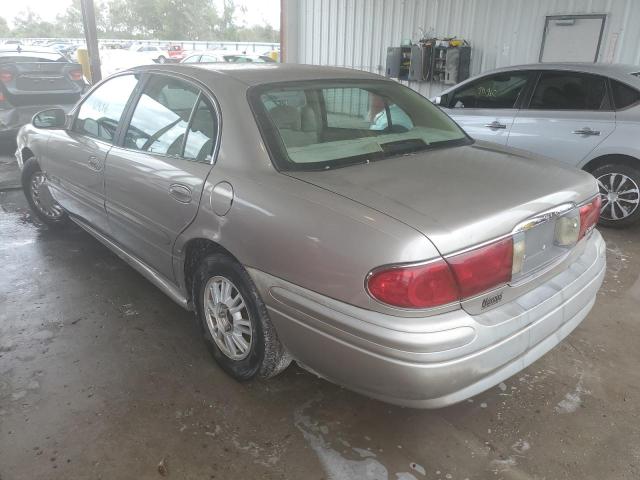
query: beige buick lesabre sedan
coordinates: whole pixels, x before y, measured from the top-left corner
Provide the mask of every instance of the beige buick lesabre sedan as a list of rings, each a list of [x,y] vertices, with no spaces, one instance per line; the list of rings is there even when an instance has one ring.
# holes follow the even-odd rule
[[[47,225],[62,226],[70,219],[99,239],[185,308],[195,311],[219,367],[240,380],[274,376],[294,360],[329,380],[387,402],[416,407],[442,407],[468,398],[508,378],[553,348],[583,320],[593,305],[605,271],[605,244],[595,227],[601,203],[595,179],[587,173],[472,140],[450,118],[414,91],[376,75],[344,69],[274,64],[249,66],[184,64],[140,67],[110,77],[97,86],[66,116],[56,109],[39,113],[19,134],[17,154],[25,192],[34,211]]]

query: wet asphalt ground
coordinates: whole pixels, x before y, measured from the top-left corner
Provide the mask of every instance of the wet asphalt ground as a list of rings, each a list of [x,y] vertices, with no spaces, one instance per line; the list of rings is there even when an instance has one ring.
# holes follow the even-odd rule
[[[192,314],[184,311],[84,231],[73,227],[56,233],[39,224],[30,214],[21,190],[11,188],[18,178],[7,147],[0,155],[0,390],[0,476],[1,480],[74,479],[361,479],[554,479],[640,479],[640,228],[623,231],[603,230],[608,246],[608,273],[594,310],[568,339],[532,366],[502,384],[462,404],[435,411],[420,411],[390,406],[334,386],[294,366],[272,381],[240,384],[227,377],[211,360]]]

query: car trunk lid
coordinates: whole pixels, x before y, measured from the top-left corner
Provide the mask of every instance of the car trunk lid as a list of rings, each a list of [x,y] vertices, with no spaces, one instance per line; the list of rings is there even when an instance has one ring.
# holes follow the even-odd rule
[[[443,256],[455,253],[511,233],[519,223],[542,212],[566,204],[578,204],[592,197],[597,191],[594,179],[586,173],[560,166],[549,160],[529,157],[512,149],[494,146],[477,141],[474,145],[430,150],[369,163],[323,171],[289,171],[288,175],[333,192],[386,214],[418,230],[430,239]]]
[[[6,90],[9,102],[15,106],[48,103],[44,97],[57,96],[56,102],[61,103],[63,98],[65,103],[78,101],[84,87],[81,65],[75,63],[50,61],[50,62],[22,62],[0,63],[0,80]]]

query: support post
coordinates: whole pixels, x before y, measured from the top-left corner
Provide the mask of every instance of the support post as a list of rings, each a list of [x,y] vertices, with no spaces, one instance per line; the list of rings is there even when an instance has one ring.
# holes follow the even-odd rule
[[[83,27],[88,51],[91,76],[90,80],[93,85],[102,79],[99,54],[99,50],[97,34],[97,30],[95,16],[95,12],[93,0],[81,0],[81,7],[83,22]]]

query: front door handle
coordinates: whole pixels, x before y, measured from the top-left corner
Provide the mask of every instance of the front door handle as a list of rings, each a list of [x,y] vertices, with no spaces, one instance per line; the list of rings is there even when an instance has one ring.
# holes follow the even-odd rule
[[[169,193],[173,198],[182,203],[190,203],[192,200],[192,192],[190,188],[185,185],[179,184],[172,184],[169,188]]]
[[[575,129],[572,133],[577,135],[590,136],[599,136],[601,132],[597,130],[593,130],[589,127],[584,127],[584,128],[576,130]]]
[[[484,125],[486,127],[492,129],[506,129],[507,127],[506,125],[499,122],[499,121],[496,120],[492,122],[492,123]]]

